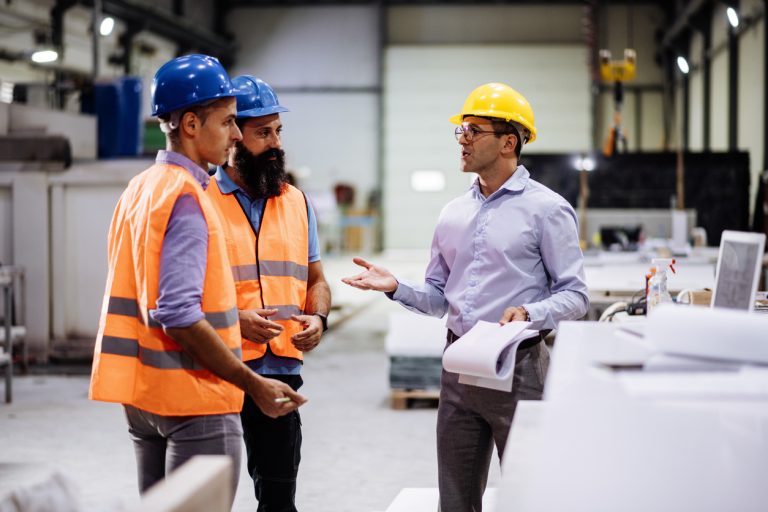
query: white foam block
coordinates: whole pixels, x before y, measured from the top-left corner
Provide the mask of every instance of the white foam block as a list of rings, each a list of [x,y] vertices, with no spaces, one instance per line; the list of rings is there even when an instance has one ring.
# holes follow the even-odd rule
[[[645,334],[647,341],[659,351],[665,353],[734,361],[752,362],[768,364],[768,318],[764,315],[725,309],[663,304],[655,309],[650,316]]]
[[[441,357],[446,343],[446,328],[442,319],[417,314],[410,312],[397,312],[389,315],[389,327],[385,342],[386,351],[389,356],[425,357]]]

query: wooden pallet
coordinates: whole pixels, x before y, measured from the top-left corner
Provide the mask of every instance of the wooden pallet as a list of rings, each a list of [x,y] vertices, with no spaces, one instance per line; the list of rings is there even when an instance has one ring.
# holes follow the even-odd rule
[[[391,389],[391,405],[392,409],[400,410],[407,409],[417,400],[422,401],[428,400],[438,402],[440,391],[436,389]]]

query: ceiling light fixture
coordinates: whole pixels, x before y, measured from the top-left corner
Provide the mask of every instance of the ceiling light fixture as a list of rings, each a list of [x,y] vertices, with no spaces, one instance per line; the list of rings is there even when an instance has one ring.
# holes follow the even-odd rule
[[[594,171],[596,167],[596,163],[594,159],[588,156],[583,155],[577,157],[574,161],[574,166],[576,170],[581,171],[585,171],[589,172]]]
[[[48,49],[44,50],[35,51],[30,57],[33,62],[38,63],[48,63],[56,61],[58,59],[58,55],[57,51]]]
[[[100,25],[100,29],[99,29],[101,36],[109,36],[112,32],[114,28],[115,20],[111,17],[106,17],[102,19]]]

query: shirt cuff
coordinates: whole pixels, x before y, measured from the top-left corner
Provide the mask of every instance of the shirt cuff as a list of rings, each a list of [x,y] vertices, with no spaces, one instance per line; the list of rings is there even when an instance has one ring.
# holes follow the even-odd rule
[[[186,328],[206,318],[199,306],[193,307],[182,310],[169,311],[163,310],[156,310],[150,311],[150,316],[164,328]]]
[[[535,326],[544,316],[541,310],[541,306],[536,304],[523,304],[522,307],[527,311],[529,316],[529,320],[531,324],[531,327]]]
[[[403,301],[409,294],[412,290],[412,288],[406,284],[398,280],[398,286],[394,291],[390,292],[385,292],[385,295],[390,299],[399,302]]]

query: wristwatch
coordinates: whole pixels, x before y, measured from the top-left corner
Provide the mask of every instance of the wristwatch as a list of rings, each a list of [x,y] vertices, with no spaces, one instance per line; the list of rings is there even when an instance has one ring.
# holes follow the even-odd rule
[[[321,319],[323,331],[324,332],[328,330],[328,316],[325,314],[319,313],[315,313],[313,314],[317,316]]]

